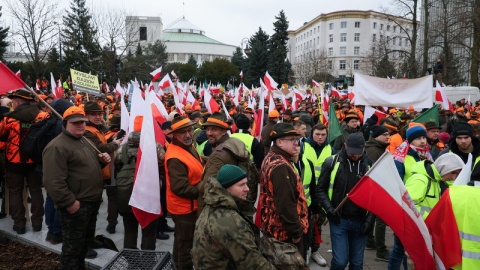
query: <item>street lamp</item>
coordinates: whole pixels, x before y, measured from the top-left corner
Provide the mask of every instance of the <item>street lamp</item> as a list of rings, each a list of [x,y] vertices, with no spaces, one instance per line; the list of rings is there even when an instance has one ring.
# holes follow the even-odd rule
[[[250,54],[250,47],[249,49],[248,44],[249,38],[246,38],[246,37],[241,40],[241,47],[242,51],[246,57],[247,56],[249,52]],[[246,45],[244,49],[244,44]]]
[[[235,84],[236,76],[232,76],[230,79],[232,80],[232,89],[236,88],[235,87]]]

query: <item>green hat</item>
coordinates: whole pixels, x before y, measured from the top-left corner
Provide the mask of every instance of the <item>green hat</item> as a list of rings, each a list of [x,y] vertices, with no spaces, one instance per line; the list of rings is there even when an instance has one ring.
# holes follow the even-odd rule
[[[121,115],[119,114],[114,114],[110,119],[110,125],[120,125],[121,123]]]
[[[228,164],[224,164],[218,172],[217,175],[217,179],[220,184],[226,189],[235,184],[241,180],[247,177],[246,173],[240,168],[237,166]]]
[[[229,129],[229,126],[227,122],[226,124],[226,120],[227,120],[225,115],[219,112],[214,112],[207,120],[202,126],[204,128],[208,126],[214,126],[219,127],[225,129]]]
[[[30,101],[33,101],[33,98],[31,92],[23,88],[17,90],[13,93],[8,95],[8,97],[9,99],[18,98]]]
[[[270,139],[273,141],[279,138],[287,136],[300,136],[295,129],[292,124],[288,123],[278,123],[274,125],[273,128],[272,132],[270,134]]]
[[[93,101],[88,101],[90,102],[85,103],[84,108],[85,113],[94,112],[103,112],[103,110],[98,103]]]

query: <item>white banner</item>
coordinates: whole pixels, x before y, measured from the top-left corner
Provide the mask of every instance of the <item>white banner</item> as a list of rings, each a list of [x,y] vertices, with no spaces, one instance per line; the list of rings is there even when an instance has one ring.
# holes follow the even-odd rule
[[[391,79],[381,78],[355,73],[355,87],[354,91],[355,97],[355,104],[360,105],[399,107],[406,108],[410,106],[417,108],[431,108],[433,104],[432,85],[432,75],[430,75],[416,79]]]

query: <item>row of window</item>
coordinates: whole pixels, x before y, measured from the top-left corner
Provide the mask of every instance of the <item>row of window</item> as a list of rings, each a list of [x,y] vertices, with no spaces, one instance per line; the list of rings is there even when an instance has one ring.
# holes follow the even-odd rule
[[[342,21],[341,23],[340,21],[340,28],[345,29],[343,28],[347,28],[347,23],[346,21]],[[355,28],[360,28],[361,22],[357,21],[353,23]],[[334,23],[329,23],[329,30],[333,30],[334,28]]]
[[[339,55],[346,55],[346,53],[347,47],[343,46],[341,47],[339,47]],[[354,48],[354,55],[360,55],[360,47],[356,46]],[[329,47],[328,50],[328,56],[332,56],[334,55],[333,48],[334,47]]]

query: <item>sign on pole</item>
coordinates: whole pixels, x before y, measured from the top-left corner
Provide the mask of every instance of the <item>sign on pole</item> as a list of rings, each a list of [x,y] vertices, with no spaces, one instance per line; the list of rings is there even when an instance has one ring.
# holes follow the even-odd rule
[[[74,69],[70,69],[71,76],[72,80],[72,84],[74,89],[80,92],[85,92],[89,94],[98,95],[100,95],[100,89],[97,75],[93,75],[75,70]]]

